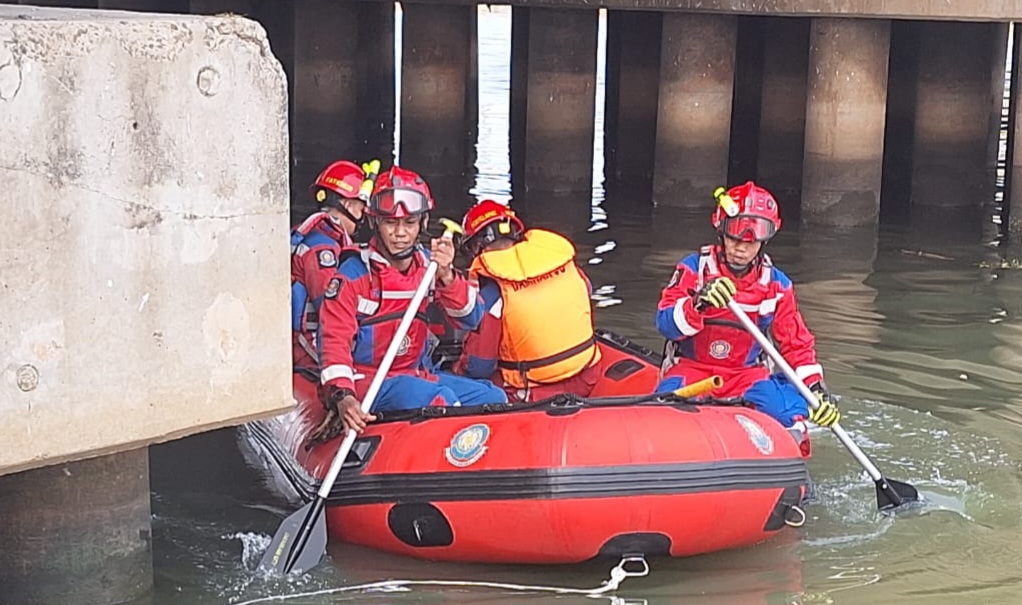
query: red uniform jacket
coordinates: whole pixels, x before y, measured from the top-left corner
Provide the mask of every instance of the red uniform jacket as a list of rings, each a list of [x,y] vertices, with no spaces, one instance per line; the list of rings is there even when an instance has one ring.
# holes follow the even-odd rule
[[[805,384],[811,385],[822,380],[823,370],[816,358],[815,339],[802,318],[790,278],[774,266],[767,255],[763,255],[759,264],[739,279],[725,265],[717,260],[723,256],[719,246],[706,246],[699,253],[689,255],[680,262],[669,284],[662,292],[656,317],[657,328],[668,339],[678,341],[680,354],[686,358],[727,368],[750,367],[759,363],[761,349],[728,309],[707,309],[700,313],[694,307],[695,294],[706,281],[718,276],[726,276],[734,280],[737,287],[735,299],[762,331],[772,338],[779,350]]]
[[[377,250],[374,240],[358,253],[346,257],[328,284],[320,312],[320,340],[321,380],[323,384],[351,389],[361,396],[369,385],[363,378],[371,378],[382,360],[400,321],[425,273],[429,260],[428,252],[421,249],[414,254],[412,265],[406,273],[398,272]],[[449,321],[458,329],[474,329],[480,321],[483,311],[477,285],[456,271],[454,281],[446,287],[436,286],[432,294],[424,301],[399,349],[389,374],[413,374],[425,376],[430,374],[426,350],[429,328],[426,318],[427,305],[435,303],[441,308]]]
[[[353,243],[347,232],[333,221],[326,212],[318,212],[311,215],[292,232],[291,243],[292,323],[293,345],[293,360],[296,366],[318,367],[318,357],[315,337],[318,327],[318,313],[327,285],[336,272],[342,249],[352,247]]]

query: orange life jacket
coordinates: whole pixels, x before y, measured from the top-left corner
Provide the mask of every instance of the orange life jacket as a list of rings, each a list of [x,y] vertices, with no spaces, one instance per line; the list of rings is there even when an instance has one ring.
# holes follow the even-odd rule
[[[587,283],[574,262],[575,251],[572,243],[562,236],[545,230],[533,229],[524,233],[523,240],[509,248],[484,252],[473,261],[472,270],[480,276],[492,279],[501,289],[502,332],[498,352],[498,366],[505,382],[516,388],[525,388],[529,384],[551,384],[570,378],[600,361],[601,355],[595,339],[591,307]]]

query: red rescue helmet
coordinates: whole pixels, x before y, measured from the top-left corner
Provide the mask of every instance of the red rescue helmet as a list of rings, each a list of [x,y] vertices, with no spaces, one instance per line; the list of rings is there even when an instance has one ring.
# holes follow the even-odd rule
[[[394,166],[380,174],[376,180],[372,194],[369,201],[368,212],[371,216],[379,218],[400,218],[426,214],[434,208],[434,201],[429,188],[424,179],[417,172]]]
[[[474,256],[485,246],[502,237],[518,240],[525,229],[524,224],[509,207],[492,200],[486,199],[471,207],[463,218],[462,225],[464,236],[462,247],[469,255]]]
[[[345,199],[358,199],[358,194],[366,175],[360,166],[350,161],[343,160],[332,163],[326,167],[310,187],[318,203],[327,202],[331,192]]]
[[[711,222],[715,230],[722,236],[737,240],[752,242],[768,242],[781,227],[778,203],[770,192],[749,180],[745,184],[733,187],[720,197],[728,196],[733,204],[721,202],[717,205],[711,217]],[[729,213],[727,206],[732,206]]]

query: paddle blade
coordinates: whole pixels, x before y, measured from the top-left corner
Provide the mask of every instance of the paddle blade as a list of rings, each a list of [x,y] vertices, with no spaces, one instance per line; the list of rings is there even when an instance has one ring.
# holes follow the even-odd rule
[[[259,564],[259,570],[277,575],[285,575],[289,573],[301,573],[317,565],[325,552],[328,538],[325,517],[322,506],[316,506],[317,501],[313,501],[299,509],[284,520],[271,541]],[[308,532],[308,537],[302,541],[303,529]]]
[[[919,501],[920,497],[918,491],[910,484],[881,477],[876,483],[878,508],[882,511],[889,511],[906,504]]]

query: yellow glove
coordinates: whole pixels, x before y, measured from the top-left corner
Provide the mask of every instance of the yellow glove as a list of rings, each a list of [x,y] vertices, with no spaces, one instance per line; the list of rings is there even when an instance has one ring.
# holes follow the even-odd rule
[[[811,408],[809,412],[809,419],[816,424],[823,427],[829,428],[838,423],[841,417],[841,413],[828,391],[820,385],[815,385],[812,389],[817,399],[819,405],[814,409]]]
[[[733,298],[736,292],[736,287],[733,281],[727,277],[717,277],[705,283],[696,294],[696,310],[701,311],[710,306],[717,308],[725,308]]]

